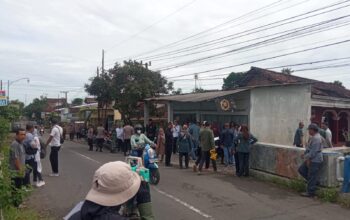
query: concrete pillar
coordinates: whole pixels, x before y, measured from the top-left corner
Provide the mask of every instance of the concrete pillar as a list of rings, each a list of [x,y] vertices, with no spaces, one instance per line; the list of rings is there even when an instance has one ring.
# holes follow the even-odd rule
[[[167,104],[167,110],[168,118],[168,122],[172,122],[173,120],[173,109],[172,104],[173,103],[169,102]]]
[[[196,122],[200,122],[201,121],[200,117],[200,113],[198,112],[196,112]]]
[[[146,127],[147,124],[149,120],[149,104],[148,102],[144,102],[144,126]]]

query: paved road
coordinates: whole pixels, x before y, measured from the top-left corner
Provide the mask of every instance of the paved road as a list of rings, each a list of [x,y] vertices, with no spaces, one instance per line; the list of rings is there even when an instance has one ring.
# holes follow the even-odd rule
[[[296,194],[276,187],[267,183],[260,182],[251,178],[240,179],[236,177],[219,174],[210,173],[200,176],[195,175],[191,170],[180,170],[176,167],[172,168],[160,167],[161,181],[157,187],[152,187],[152,199],[154,212],[157,220],[191,220],[214,219],[218,220],[235,219],[248,219],[252,220],[263,219],[290,220],[294,219],[319,220],[325,219],[340,220],[349,219],[350,211],[334,204],[322,203],[316,200],[300,197]],[[87,146],[73,142],[67,141],[60,153],[60,177],[47,177],[50,170],[48,158],[44,160],[44,177],[47,185],[34,191],[27,205],[38,210],[46,216],[50,216],[50,219],[60,219],[79,201],[83,200],[90,187],[91,180],[94,172],[100,165],[109,161],[120,160],[124,159],[122,155],[87,151]]]

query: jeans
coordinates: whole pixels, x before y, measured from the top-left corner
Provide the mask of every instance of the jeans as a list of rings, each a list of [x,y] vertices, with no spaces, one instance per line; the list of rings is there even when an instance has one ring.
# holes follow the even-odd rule
[[[59,165],[58,158],[58,153],[60,149],[60,146],[51,146],[50,159],[51,166],[52,170],[53,173],[57,174],[59,173],[58,166]]]
[[[97,143],[97,146],[96,151],[100,150],[102,152],[103,145],[104,141],[104,138],[98,138],[96,139]]]
[[[193,146],[194,146],[191,151],[190,153],[190,157],[191,155],[192,160],[196,160],[197,159],[196,152],[197,148],[198,150],[198,141],[197,140],[193,140]]]
[[[126,139],[125,138],[124,143],[122,146],[122,150],[124,154],[125,157],[127,153],[131,148],[131,144],[130,139]]]
[[[202,166],[203,168],[204,163],[206,163],[206,169],[210,168],[209,167],[210,161],[211,160],[211,163],[212,161],[214,171],[218,170],[217,169],[216,165],[216,161],[210,159],[210,152],[208,151],[202,151],[201,153],[201,157],[199,165],[199,171],[202,171]]]
[[[203,156],[202,153],[200,146],[198,149],[197,161],[196,159],[195,164],[197,166],[199,165],[201,161]],[[210,165],[210,154],[207,154],[205,157],[205,169],[208,169]]]
[[[315,195],[317,183],[319,178],[319,173],[322,163],[319,163],[311,162],[309,166],[308,166],[305,161],[299,168],[298,171],[303,178],[307,181],[307,191],[311,196]]]
[[[238,176],[243,176],[241,175],[248,176],[249,176],[249,153],[238,152],[239,164],[239,169]]]
[[[25,163],[31,168],[28,170],[27,170],[25,175],[24,182],[25,184],[30,185],[30,175],[32,171],[33,173],[33,181],[35,182],[39,180],[39,181],[43,181],[42,176],[40,172],[38,172],[37,167],[37,163],[33,157],[32,159],[28,160],[27,159]]]
[[[179,164],[180,168],[183,168],[183,156],[185,159],[185,167],[188,168],[189,164],[189,153],[185,153],[179,152]]]
[[[224,154],[224,161],[225,165],[232,164],[233,164],[233,160],[232,149],[234,147],[225,147],[223,148]]]
[[[124,146],[123,148],[124,144],[124,143],[122,139],[118,139],[117,137],[117,151],[120,152],[122,148],[123,150]]]
[[[143,150],[142,149],[138,149],[136,150],[132,150],[132,154],[131,152],[132,156],[139,157],[143,157]]]
[[[86,140],[88,140],[89,150],[92,151],[93,149],[93,139],[89,138]]]

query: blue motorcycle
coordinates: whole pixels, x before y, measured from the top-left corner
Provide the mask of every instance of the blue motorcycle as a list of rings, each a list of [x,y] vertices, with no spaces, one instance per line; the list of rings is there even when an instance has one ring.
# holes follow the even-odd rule
[[[160,179],[160,174],[158,164],[158,159],[155,151],[151,146],[147,144],[145,147],[143,154],[143,156],[144,164],[145,168],[149,169],[150,177],[150,183],[156,185],[159,183]]]

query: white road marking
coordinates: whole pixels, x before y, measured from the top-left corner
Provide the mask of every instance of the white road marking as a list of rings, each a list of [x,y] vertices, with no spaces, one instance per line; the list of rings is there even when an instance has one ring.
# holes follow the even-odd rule
[[[100,164],[102,163],[89,157],[85,155],[84,155],[72,150],[68,150],[84,158],[99,164]]]
[[[178,198],[165,192],[161,190],[156,187],[153,187],[154,190],[163,195],[169,198],[182,205],[198,214],[205,218],[209,219],[214,220],[214,218],[208,214],[205,213],[191,205],[186,202],[185,202]]]

